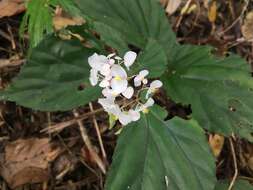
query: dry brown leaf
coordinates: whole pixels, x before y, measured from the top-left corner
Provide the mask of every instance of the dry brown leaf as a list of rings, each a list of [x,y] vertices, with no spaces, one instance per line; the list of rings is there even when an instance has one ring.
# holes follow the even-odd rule
[[[213,1],[208,9],[208,17],[210,22],[214,23],[216,21],[217,15],[217,6],[216,1]]]
[[[244,23],[241,29],[243,36],[246,40],[251,41],[253,40],[253,10],[251,13],[250,11],[247,15],[245,21],[244,19]]]
[[[25,7],[24,0],[4,0],[0,1],[0,18],[8,16],[12,16],[19,13],[23,12],[25,9]]]
[[[210,135],[209,138],[209,144],[213,153],[216,158],[219,156],[222,150],[224,144],[225,138],[223,136],[216,134],[212,135]]]
[[[48,180],[49,176],[48,170],[49,164],[52,161],[58,156],[61,151],[62,150],[58,147],[53,148],[50,143],[48,138],[39,139],[37,138],[32,138],[25,140],[23,139],[12,142],[6,145],[4,155],[2,160],[0,163],[0,174],[6,181],[11,188],[15,188],[22,185],[29,183],[34,183],[43,182]]]
[[[84,24],[84,20],[81,18],[72,18],[60,16],[55,16],[53,19],[53,24],[55,29],[58,30],[59,30],[68,26],[79,25],[80,25]]]
[[[182,2],[182,0],[169,0],[168,4],[166,8],[166,12],[170,15],[172,15],[178,8]]]

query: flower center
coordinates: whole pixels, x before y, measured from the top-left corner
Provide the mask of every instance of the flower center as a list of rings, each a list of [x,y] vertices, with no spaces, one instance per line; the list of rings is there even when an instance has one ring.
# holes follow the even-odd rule
[[[115,80],[120,81],[123,79],[119,76],[115,76]]]
[[[149,113],[149,109],[145,108],[145,110],[144,108],[142,112],[145,114]]]

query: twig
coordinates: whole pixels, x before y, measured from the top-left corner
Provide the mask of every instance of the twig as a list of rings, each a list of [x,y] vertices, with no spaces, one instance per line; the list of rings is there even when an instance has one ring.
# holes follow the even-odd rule
[[[216,35],[220,36],[224,34],[232,28],[233,28],[235,24],[239,21],[240,21],[240,20],[243,16],[247,9],[249,4],[249,0],[245,0],[245,3],[247,4],[245,4],[241,13],[237,19],[235,20],[234,21],[232,24],[225,29]]]
[[[79,120],[81,121],[88,118],[92,115],[103,112],[105,110],[102,108],[95,110],[92,112],[86,113],[75,118],[68,121],[66,121],[50,126],[49,126],[46,128],[41,130],[40,132],[43,133],[43,132],[50,133],[56,132],[64,129],[65,128],[74,124]]]
[[[93,146],[90,140],[85,127],[79,118],[78,120],[77,118],[77,122],[79,126],[79,129],[81,133],[82,138],[90,154],[97,164],[98,166],[104,174],[106,173],[106,169],[104,164],[96,152],[94,151]],[[76,118],[80,116],[79,115],[77,111],[73,111],[73,113]]]
[[[234,168],[235,170],[233,178],[229,186],[228,190],[232,190],[233,187],[235,182],[238,175],[238,169],[236,157],[235,152],[234,146],[231,138],[229,138],[230,145],[232,153],[233,159]]]
[[[102,138],[100,132],[99,127],[95,116],[94,113],[92,117],[94,125],[97,135],[99,142],[100,147],[102,154],[103,157],[106,162],[107,158],[106,152],[104,147]],[[95,112],[94,111],[92,103],[89,103],[89,107],[91,111],[91,112]]]

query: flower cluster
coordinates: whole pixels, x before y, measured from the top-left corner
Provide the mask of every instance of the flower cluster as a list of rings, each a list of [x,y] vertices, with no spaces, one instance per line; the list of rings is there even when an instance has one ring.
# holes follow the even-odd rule
[[[115,54],[110,54],[106,56],[95,53],[88,58],[88,62],[91,68],[90,73],[90,82],[92,86],[98,85],[103,88],[102,93],[104,97],[99,99],[98,101],[106,111],[111,115],[123,125],[126,125],[133,121],[136,121],[140,119],[140,112],[147,113],[149,108],[155,103],[151,96],[156,90],[162,86],[162,82],[158,80],[153,81],[148,85],[148,79],[146,78],[150,72],[148,70],[144,70],[140,71],[137,75],[128,76],[127,72],[136,60],[137,54],[132,51],[128,51],[123,58],[120,57]],[[147,90],[145,97],[146,101],[145,103],[141,103],[138,96],[142,90]],[[120,106],[120,105],[115,99],[119,97],[124,97],[128,102]],[[133,79],[133,86],[130,85],[130,83]],[[129,101],[130,99],[134,99],[134,101]]]

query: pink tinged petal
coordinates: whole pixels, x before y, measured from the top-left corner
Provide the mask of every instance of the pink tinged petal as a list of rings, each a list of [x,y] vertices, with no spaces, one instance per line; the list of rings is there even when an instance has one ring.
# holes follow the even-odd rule
[[[136,53],[132,51],[128,51],[124,56],[124,63],[127,68],[128,68],[135,62],[137,55]]]
[[[113,91],[117,93],[121,93],[125,91],[126,90],[128,85],[128,81],[126,80],[118,80],[114,78],[111,80],[111,87]]]
[[[92,86],[95,86],[98,82],[98,71],[95,69],[91,69],[90,71],[90,75],[89,79]]]
[[[131,116],[132,120],[132,121],[136,121],[140,119],[140,113],[138,111],[134,110],[130,109],[132,110],[129,110],[129,115]]]
[[[113,77],[117,77],[117,76],[123,79],[126,79],[127,78],[127,74],[123,67],[122,67],[118,65],[113,65],[111,68],[111,74]]]
[[[159,88],[162,87],[163,83],[159,80],[157,80],[153,81],[150,85],[150,88],[153,89]]]
[[[113,59],[109,59],[109,65],[111,65],[112,66],[115,62],[115,60]]]
[[[137,87],[141,86],[141,80],[138,74],[134,79],[134,86]]]
[[[129,99],[133,96],[134,92],[134,91],[133,87],[129,87],[121,94],[128,99]]]
[[[110,86],[110,82],[108,80],[104,79],[100,82],[99,86],[103,88]]]

